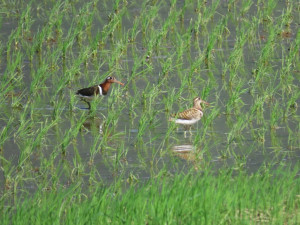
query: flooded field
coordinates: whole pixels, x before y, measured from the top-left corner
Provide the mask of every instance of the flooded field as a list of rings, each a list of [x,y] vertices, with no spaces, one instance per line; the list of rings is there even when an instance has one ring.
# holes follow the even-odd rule
[[[148,180],[162,174],[169,176],[192,170],[197,174],[211,167],[215,172],[230,168],[250,174],[264,167],[270,168],[299,166],[300,150],[299,90],[300,66],[299,54],[300,36],[300,5],[296,1],[270,0],[267,4],[263,1],[107,1],[74,1],[5,1],[1,2],[0,35],[0,71],[1,75],[0,96],[0,191],[2,198],[8,198],[22,192],[32,193],[39,189],[53,189],[79,184],[85,190],[97,184],[109,184],[121,179],[127,184]],[[170,115],[192,107],[193,99],[199,96],[211,105],[203,107],[204,117],[189,129],[169,121]],[[91,111],[75,94],[77,90],[102,83],[109,76],[113,76],[126,85],[113,84],[108,94],[91,101]]]

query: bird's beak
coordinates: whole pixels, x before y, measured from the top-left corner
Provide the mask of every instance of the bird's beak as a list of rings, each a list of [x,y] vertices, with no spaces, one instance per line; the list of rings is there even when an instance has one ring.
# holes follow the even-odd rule
[[[120,85],[124,86],[124,83],[121,82],[117,80],[112,81],[115,83],[121,84]]]
[[[201,103],[203,103],[209,106],[210,104],[207,102],[203,100],[201,100]]]

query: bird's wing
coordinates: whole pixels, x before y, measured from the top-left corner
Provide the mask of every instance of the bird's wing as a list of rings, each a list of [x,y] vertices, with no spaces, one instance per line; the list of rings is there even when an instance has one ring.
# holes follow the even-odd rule
[[[93,87],[84,88],[77,91],[77,95],[78,94],[85,96],[91,96],[95,95],[95,86],[91,86]]]
[[[178,113],[175,117],[180,119],[184,119],[188,120],[193,119],[196,117],[199,117],[200,113],[201,112],[197,109],[193,108],[189,109],[188,109],[182,112]]]

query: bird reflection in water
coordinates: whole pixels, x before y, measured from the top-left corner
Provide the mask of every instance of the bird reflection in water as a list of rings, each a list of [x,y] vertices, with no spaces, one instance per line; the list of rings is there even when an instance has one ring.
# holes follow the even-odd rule
[[[94,132],[98,133],[103,134],[103,130],[102,129],[103,125],[103,121],[98,117],[90,117],[88,118],[87,118],[83,124],[83,127],[93,132]]]
[[[187,162],[191,162],[194,166],[195,170],[196,170],[200,169],[197,167],[199,166],[198,162],[202,160],[202,154],[199,154],[198,150],[197,152],[195,146],[187,144],[188,145],[177,145],[173,146],[172,150],[174,154],[175,155],[187,161]]]

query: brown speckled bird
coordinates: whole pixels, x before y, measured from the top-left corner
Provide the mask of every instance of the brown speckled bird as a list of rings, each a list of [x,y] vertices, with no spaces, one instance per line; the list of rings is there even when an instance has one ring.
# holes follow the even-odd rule
[[[201,97],[197,97],[193,100],[194,104],[195,105],[191,108],[179,113],[171,115],[170,121],[173,121],[178,124],[188,125],[189,126],[194,124],[202,118],[203,114],[201,104],[202,103],[209,105],[209,103],[208,103],[200,98]]]
[[[76,92],[76,96],[77,95],[84,101],[89,105],[89,109],[91,108],[90,101],[92,101],[95,96],[104,95],[106,95],[108,92],[112,83],[117,83],[123,86],[124,84],[119,81],[114,77],[108,76],[103,83],[86,88],[81,89]]]

